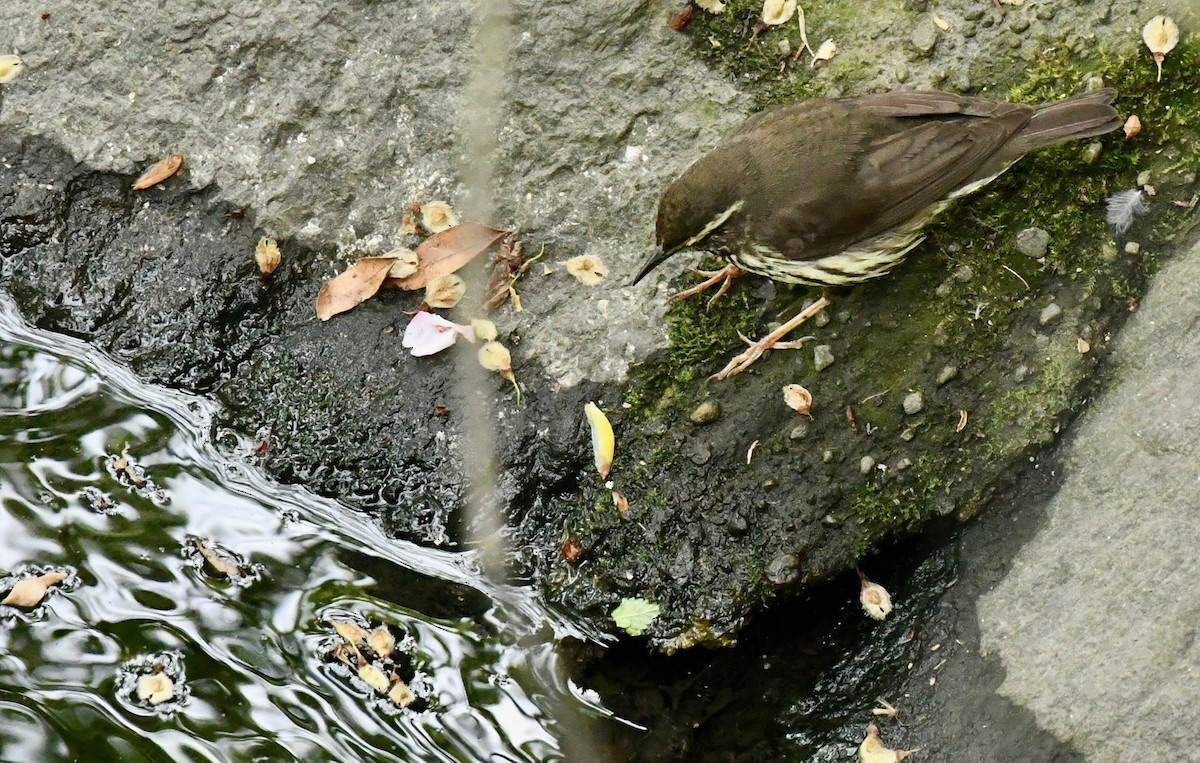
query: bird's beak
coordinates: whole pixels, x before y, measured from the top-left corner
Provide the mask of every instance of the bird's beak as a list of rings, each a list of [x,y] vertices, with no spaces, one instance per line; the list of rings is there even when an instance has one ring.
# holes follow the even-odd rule
[[[659,244],[643,264],[639,271],[630,285],[635,285],[672,254],[674,252],[668,251],[664,251],[663,247]]]

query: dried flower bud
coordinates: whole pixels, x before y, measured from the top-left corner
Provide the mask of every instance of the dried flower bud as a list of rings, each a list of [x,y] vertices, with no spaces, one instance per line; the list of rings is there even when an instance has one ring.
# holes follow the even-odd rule
[[[382,258],[389,258],[393,260],[388,272],[388,278],[404,279],[414,274],[418,270],[419,261],[415,252],[407,248],[397,248],[383,255]]]
[[[608,273],[607,268],[599,257],[591,255],[581,255],[565,261],[564,265],[567,271],[582,283],[588,286],[595,286],[601,283]]]
[[[281,253],[275,239],[267,237],[260,238],[255,250],[255,260],[261,273],[268,275],[272,274],[278,267],[281,261]]]
[[[863,572],[859,571],[861,584],[860,601],[866,613],[875,620],[884,620],[893,608],[889,593],[881,585],[871,582]]]
[[[789,21],[796,12],[797,3],[796,0],[765,0],[763,4],[761,18],[763,23],[767,25],[780,25]]]
[[[459,224],[458,217],[449,204],[443,201],[432,201],[423,205],[421,209],[422,223],[425,229],[432,233],[436,233],[450,228]]]
[[[425,303],[432,308],[452,308],[460,302],[465,293],[465,282],[455,274],[448,274],[435,279],[427,285],[425,295]]]

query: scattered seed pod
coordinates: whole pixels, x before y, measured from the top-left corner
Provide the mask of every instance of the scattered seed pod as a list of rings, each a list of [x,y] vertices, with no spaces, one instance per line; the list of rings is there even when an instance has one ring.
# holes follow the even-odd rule
[[[569,273],[586,286],[595,286],[601,283],[608,274],[607,268],[599,257],[591,255],[581,255],[567,260],[564,265],[568,273]]]
[[[265,275],[270,275],[277,269],[281,261],[281,253],[275,239],[267,237],[262,237],[255,249],[255,261],[261,273]]]
[[[22,73],[25,67],[22,60],[16,55],[11,54],[0,56],[0,84],[5,84],[14,80]]]
[[[1152,18],[1144,27],[1142,31],[1143,40],[1152,53],[1158,69],[1157,81],[1161,81],[1162,73],[1162,64],[1167,54],[1177,45],[1179,38],[1179,29],[1171,18],[1159,15]]]
[[[426,203],[421,208],[422,226],[431,233],[436,233],[446,230],[459,224],[459,220],[457,215],[448,203],[439,200]]]
[[[425,303],[432,308],[452,308],[460,302],[465,293],[466,286],[464,281],[455,274],[448,274],[433,280],[426,286]]]
[[[815,66],[819,62],[829,61],[837,54],[837,47],[832,39],[826,39],[819,47],[812,59],[811,65]]]
[[[174,683],[164,671],[158,669],[151,673],[140,676],[137,681],[136,688],[136,695],[138,699],[151,705],[157,705],[174,698]]]
[[[488,341],[480,348],[478,355],[479,361],[486,370],[502,373],[507,372],[511,373],[511,356],[508,350],[501,344],[495,341]]]
[[[788,406],[800,414],[811,416],[812,395],[808,390],[798,384],[789,384],[782,388],[785,402]]]
[[[595,465],[602,479],[607,479],[611,469],[615,451],[615,437],[612,427],[604,413],[594,402],[590,402],[585,405],[585,414],[590,425],[592,445]]]
[[[472,319],[471,326],[474,331],[476,338],[486,342],[495,340],[498,336],[498,332],[494,322],[486,319]]]
[[[417,271],[419,263],[418,256],[413,250],[406,248],[397,248],[381,256],[393,260],[388,272],[388,278],[403,279],[409,277]]]
[[[764,24],[771,26],[780,25],[786,23],[795,15],[797,4],[796,0],[765,0],[762,9],[761,19]]]
[[[1137,115],[1130,115],[1124,124],[1123,129],[1126,139],[1132,138],[1139,134],[1142,128],[1141,121]]]
[[[143,173],[132,185],[132,190],[143,190],[151,187],[171,177],[183,166],[184,156],[179,153],[175,153],[158,162]]]
[[[866,613],[875,620],[884,620],[893,608],[889,593],[881,585],[871,582],[860,569],[859,574],[861,584],[860,601]]]
[[[861,763],[897,763],[918,750],[893,750],[885,746],[880,736],[878,727],[873,722],[868,724],[866,737],[859,747],[859,755]]]

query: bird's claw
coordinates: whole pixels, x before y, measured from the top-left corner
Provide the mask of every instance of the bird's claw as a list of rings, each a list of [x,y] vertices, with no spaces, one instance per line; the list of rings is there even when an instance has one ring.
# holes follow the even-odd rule
[[[780,340],[802,323],[820,312],[831,303],[827,297],[821,297],[787,322],[757,341],[751,341],[739,332],[739,336],[750,346],[728,362],[726,366],[709,378],[720,381],[735,376],[748,368],[768,350],[774,348],[795,349],[814,337],[807,337],[782,343]]]
[[[721,284],[717,291],[707,302],[706,309],[710,309],[717,300],[728,292],[734,278],[742,275],[745,271],[731,263],[716,271],[694,270],[693,272],[706,279],[700,283],[671,296],[670,301],[678,301],[698,294],[719,283]]]

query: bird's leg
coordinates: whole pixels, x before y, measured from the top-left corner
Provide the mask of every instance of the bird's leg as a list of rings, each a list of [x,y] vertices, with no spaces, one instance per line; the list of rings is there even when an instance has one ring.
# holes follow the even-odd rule
[[[706,308],[711,308],[714,303],[729,290],[733,279],[743,274],[744,270],[731,263],[716,271],[693,270],[693,272],[707,279],[697,285],[676,294],[669,299],[673,301],[681,300],[695,295],[721,282],[720,289],[709,299]]]
[[[774,346],[778,346],[779,341],[791,331],[810,318],[818,314],[831,303],[827,297],[822,297],[785,323],[756,342],[752,342],[749,348],[732,359],[722,370],[710,377],[717,380],[722,380],[738,374],[747,369],[763,355],[766,351]]]

